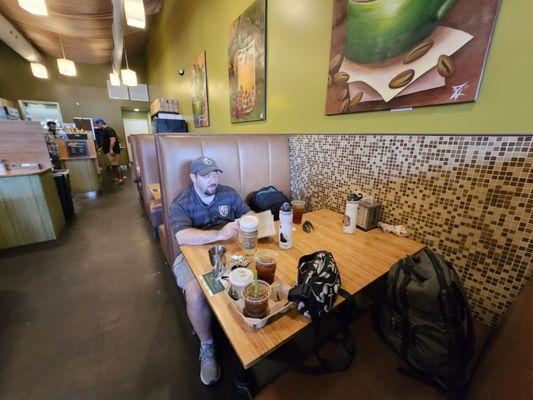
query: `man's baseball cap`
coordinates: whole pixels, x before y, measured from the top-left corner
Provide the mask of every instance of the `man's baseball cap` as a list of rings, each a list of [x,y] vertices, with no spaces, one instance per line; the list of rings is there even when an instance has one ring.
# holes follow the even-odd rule
[[[96,125],[105,124],[105,121],[102,119],[97,119],[95,122]]]
[[[192,162],[190,172],[192,174],[198,174],[204,176],[208,174],[213,171],[223,172],[216,164],[214,160],[208,157],[199,157]]]

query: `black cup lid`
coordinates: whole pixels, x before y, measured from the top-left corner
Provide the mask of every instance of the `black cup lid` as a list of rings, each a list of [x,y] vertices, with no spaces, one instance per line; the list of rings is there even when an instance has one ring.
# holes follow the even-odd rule
[[[363,195],[358,193],[351,193],[353,194],[349,194],[347,198],[348,201],[358,201],[362,199],[363,197]]]

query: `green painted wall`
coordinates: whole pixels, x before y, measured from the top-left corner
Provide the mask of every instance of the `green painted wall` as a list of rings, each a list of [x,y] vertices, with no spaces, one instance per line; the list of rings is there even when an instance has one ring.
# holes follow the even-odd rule
[[[111,126],[117,130],[123,146],[126,144],[123,129],[121,107],[133,107],[148,108],[148,102],[139,102],[109,99],[106,82],[108,78],[110,64],[77,64],[78,76],[74,77],[68,77],[62,76],[58,73],[56,60],[46,56],[44,62],[48,69],[49,79],[45,80],[36,78],[32,75],[29,63],[0,41],[0,97],[16,101],[20,99],[50,101],[59,102],[64,122],[71,123],[74,117],[84,116],[82,117],[103,118]],[[132,58],[130,65],[138,74],[139,82],[145,82],[144,55]]]
[[[229,25],[253,0],[165,0],[163,9],[151,27],[149,46],[146,51],[147,74],[152,98],[159,96],[177,98],[188,121],[190,129],[198,132],[323,133],[533,133],[533,55],[531,41],[533,34],[533,3],[529,0],[503,0],[479,98],[477,103],[419,108],[409,112],[393,113],[387,111],[325,117],[324,112],[333,0],[268,0],[267,48],[267,121],[236,124],[230,124],[226,51]],[[179,68],[187,69],[196,55],[204,49],[207,51],[207,62],[211,128],[192,129],[190,74],[180,77],[177,72]]]

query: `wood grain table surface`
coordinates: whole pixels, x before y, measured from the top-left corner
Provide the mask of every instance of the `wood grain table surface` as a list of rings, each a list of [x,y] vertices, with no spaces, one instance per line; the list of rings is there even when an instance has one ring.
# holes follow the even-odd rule
[[[386,273],[395,262],[407,255],[411,255],[421,250],[424,245],[407,238],[400,237],[375,229],[367,232],[357,229],[356,234],[345,234],[342,229],[343,215],[327,210],[320,210],[304,214],[303,221],[309,220],[316,229],[308,233],[303,232],[301,224],[295,226],[293,234],[293,248],[289,250],[280,250],[277,238],[261,239],[257,247],[274,250],[279,254],[276,275],[283,281],[292,286],[296,283],[298,260],[303,256],[321,250],[326,250],[332,253],[339,269],[343,288],[353,295]],[[234,311],[224,292],[211,296],[203,282],[201,276],[212,270],[207,250],[215,244],[199,246],[182,246],[181,250],[198,281],[213,311],[244,367],[249,368],[268,354],[289,340],[306,326],[311,321],[299,314],[294,307],[286,314],[274,320],[261,329],[256,330],[247,326],[240,316]],[[238,240],[234,240],[220,243],[228,249],[228,260],[231,255],[242,253]],[[252,261],[252,268],[256,267]],[[277,221],[276,228],[280,227]]]

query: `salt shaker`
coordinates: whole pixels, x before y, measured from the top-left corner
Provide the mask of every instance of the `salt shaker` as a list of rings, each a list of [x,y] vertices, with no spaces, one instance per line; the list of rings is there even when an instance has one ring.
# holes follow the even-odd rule
[[[351,194],[347,196],[346,209],[344,217],[343,232],[351,234],[355,233],[356,229],[358,202],[364,197],[360,194]]]
[[[293,212],[289,202],[284,202],[280,209],[279,218],[280,222],[279,231],[279,245],[281,249],[292,249],[293,218]]]

